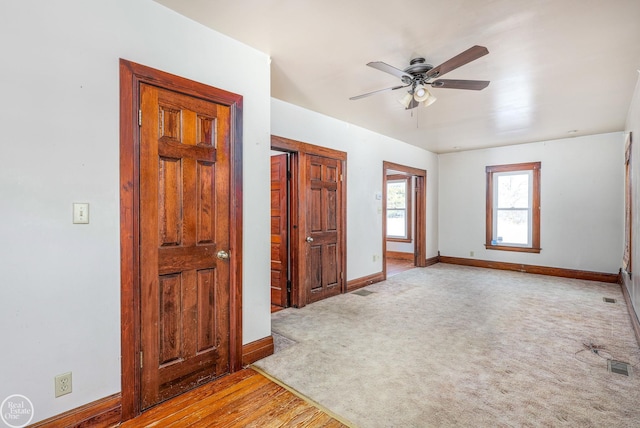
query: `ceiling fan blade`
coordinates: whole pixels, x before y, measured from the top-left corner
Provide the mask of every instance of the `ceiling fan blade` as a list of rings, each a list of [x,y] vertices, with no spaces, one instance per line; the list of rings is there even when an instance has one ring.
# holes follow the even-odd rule
[[[485,88],[489,85],[490,81],[470,80],[441,79],[429,83],[431,86],[435,88],[465,89],[470,90],[481,90]]]
[[[405,71],[398,69],[383,62],[379,61],[370,62],[366,65],[379,70],[391,74],[403,80],[402,82],[409,83],[404,81],[407,79],[412,80],[413,76]]]
[[[389,87],[391,88],[386,88],[374,91],[349,98],[351,100],[356,100],[367,97],[374,94],[390,90],[395,90],[407,87],[409,85],[398,85],[400,86]]]
[[[472,61],[473,61],[489,53],[488,49],[485,47],[476,45],[448,60],[438,66],[433,68],[426,73],[427,77],[432,77],[430,78],[441,76]]]

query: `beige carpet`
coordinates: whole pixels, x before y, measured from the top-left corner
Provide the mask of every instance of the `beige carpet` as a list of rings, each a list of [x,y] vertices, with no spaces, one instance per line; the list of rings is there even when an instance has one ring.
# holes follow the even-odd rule
[[[289,309],[272,314],[278,349],[275,354],[256,363],[259,368],[360,427],[640,427],[640,353],[632,331],[628,312],[618,285],[440,264],[431,267],[406,271],[384,282],[365,287],[373,294],[365,296],[350,293],[325,300],[300,309]],[[607,358],[630,363],[631,376],[627,376],[607,371]],[[617,303],[604,303],[603,297],[615,298]]]

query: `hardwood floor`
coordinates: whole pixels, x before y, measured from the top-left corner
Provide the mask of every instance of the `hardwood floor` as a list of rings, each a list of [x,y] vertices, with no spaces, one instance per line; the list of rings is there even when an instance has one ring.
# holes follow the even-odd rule
[[[157,427],[281,427],[322,427],[335,428],[348,426],[252,369],[245,369],[167,401],[149,410],[138,417],[121,424],[122,428]]]
[[[387,258],[386,270],[387,272],[387,278],[398,274],[404,271],[414,268],[415,266],[413,261],[405,260],[401,259]]]

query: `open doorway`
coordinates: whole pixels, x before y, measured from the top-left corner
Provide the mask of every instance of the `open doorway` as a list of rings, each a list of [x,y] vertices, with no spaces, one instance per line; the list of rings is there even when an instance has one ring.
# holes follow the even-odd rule
[[[384,162],[383,170],[383,273],[385,278],[414,267],[423,267],[427,265],[426,256],[426,171],[390,162]]]

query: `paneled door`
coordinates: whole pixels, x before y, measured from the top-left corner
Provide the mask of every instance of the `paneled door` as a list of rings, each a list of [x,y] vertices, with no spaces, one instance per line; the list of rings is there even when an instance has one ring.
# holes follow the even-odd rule
[[[287,190],[287,154],[271,155],[271,304],[282,307],[288,307],[288,294],[287,285],[288,275],[287,271],[288,267],[288,258],[287,239],[288,231],[287,216],[288,210],[287,201],[288,197]]]
[[[141,409],[144,409],[229,372],[229,246],[230,114],[229,107],[142,83],[140,91],[141,118],[140,135],[140,264]]]
[[[343,278],[342,253],[340,234],[341,217],[342,209],[341,204],[342,198],[340,194],[342,190],[342,162],[338,159],[313,155],[307,155],[306,168],[306,243],[306,302],[310,303],[342,293]]]

